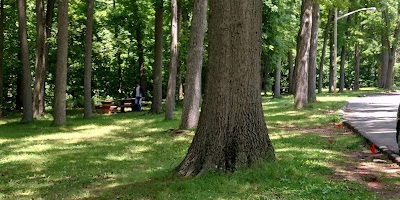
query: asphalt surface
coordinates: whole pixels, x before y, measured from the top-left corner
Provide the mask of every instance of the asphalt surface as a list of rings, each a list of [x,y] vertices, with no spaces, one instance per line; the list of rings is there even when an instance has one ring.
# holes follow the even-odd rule
[[[393,152],[399,154],[399,149],[396,140],[396,125],[397,111],[400,101],[400,91],[382,94],[376,94],[360,97],[350,99],[342,109],[342,119],[353,128],[357,130],[362,136],[374,143],[379,149],[388,149]]]

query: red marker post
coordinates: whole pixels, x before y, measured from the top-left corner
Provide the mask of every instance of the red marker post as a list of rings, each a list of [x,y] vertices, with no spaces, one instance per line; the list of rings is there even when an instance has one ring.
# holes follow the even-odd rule
[[[374,142],[371,147],[371,152],[374,154],[376,154],[376,150]]]

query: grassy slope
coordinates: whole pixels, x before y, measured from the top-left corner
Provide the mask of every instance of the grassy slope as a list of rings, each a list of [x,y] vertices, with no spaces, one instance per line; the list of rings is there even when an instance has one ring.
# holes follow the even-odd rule
[[[375,199],[375,196],[357,183],[331,180],[334,172],[332,166],[341,165],[349,159],[343,155],[347,152],[360,149],[363,141],[360,137],[352,135],[341,135],[335,136],[333,145],[329,145],[328,138],[321,134],[301,132],[318,127],[335,129],[331,122],[339,122],[337,114],[330,115],[329,110],[338,110],[349,97],[377,90],[366,89],[360,92],[340,94],[334,98],[327,94],[316,97],[321,103],[312,104],[307,110],[293,110],[293,96],[285,96],[280,99],[263,98],[263,105],[270,136],[274,145],[278,160],[271,163],[265,163],[227,175],[211,173],[197,178],[186,178],[175,176],[173,170],[183,158],[190,144],[193,133],[178,135],[164,131],[177,127],[179,123],[180,109],[175,114],[175,120],[165,122],[164,115],[153,115],[142,113],[115,114],[110,116],[96,115],[91,120],[84,120],[80,111],[69,111],[67,126],[55,127],[50,126],[52,118],[48,116],[33,123],[24,125],[19,124],[20,115],[0,119],[0,199],[118,199],[281,199]]]

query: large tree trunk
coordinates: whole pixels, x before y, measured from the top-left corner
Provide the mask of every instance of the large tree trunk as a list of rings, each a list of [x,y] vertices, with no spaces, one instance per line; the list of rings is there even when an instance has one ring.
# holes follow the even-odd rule
[[[344,92],[345,80],[345,71],[344,66],[345,68],[346,54],[346,49],[345,45],[343,45],[341,51],[341,55],[340,72],[340,79],[339,92]]]
[[[327,42],[329,34],[330,30],[329,32],[331,22],[333,15],[333,11],[334,10],[330,9],[328,15],[328,20],[326,26],[325,25],[324,39],[322,53],[319,68],[319,82],[318,93],[322,93],[323,83],[323,69],[325,58]]]
[[[178,27],[177,14],[178,16],[177,7],[177,0],[171,0],[171,36],[170,57],[169,76],[166,103],[166,107],[165,120],[169,120],[173,119],[173,112],[175,108],[175,104],[176,84],[177,71],[178,51]]]
[[[319,25],[320,11],[320,5],[318,1],[317,1],[313,3],[312,12],[312,26],[310,44],[310,53],[309,57],[308,74],[308,102],[315,102],[316,100],[316,74],[317,60],[318,38]]]
[[[329,72],[329,91],[330,93],[333,92],[333,82],[334,60],[334,47],[333,36],[333,32],[331,32],[330,37],[330,55]]]
[[[57,50],[57,55],[55,87],[55,96],[54,111],[53,115],[54,119],[53,124],[58,125],[62,125],[66,124],[66,97],[67,75],[67,68],[68,46],[68,0],[59,0],[58,5],[58,27]]]
[[[37,21],[36,28],[36,49],[35,72],[35,77],[33,101],[33,118],[41,118],[44,114],[43,101],[44,103],[44,95],[40,92],[43,90],[42,83],[44,84],[46,78],[45,63],[45,55],[44,57],[45,49],[45,38],[46,40],[45,32],[46,34],[45,27],[45,19],[44,4],[44,0],[36,0],[36,23]]]
[[[360,65],[360,54],[361,50],[359,45],[357,42],[355,45],[355,74],[354,87],[353,89],[355,90],[359,90],[360,86],[359,81]]]
[[[390,45],[389,36],[388,30],[389,32],[389,22],[388,11],[389,10],[386,9],[382,10],[382,19],[384,24],[384,28],[382,30],[383,32],[381,37],[382,43],[382,51],[381,60],[382,74],[381,80],[380,87],[385,88],[387,88],[386,84],[388,75],[389,59],[390,55],[389,54]]]
[[[181,129],[190,129],[194,128],[198,125],[199,115],[199,108],[201,97],[201,76],[203,60],[204,50],[204,42],[205,34],[207,27],[207,8],[208,0],[195,0],[193,10],[193,16],[191,24],[191,29],[190,38],[189,45],[190,43],[187,59],[187,68],[185,90],[185,95],[182,112],[181,121],[179,127]]]
[[[296,90],[294,102],[294,108],[301,109],[308,105],[308,68],[310,56],[310,43],[312,24],[312,18],[313,0],[303,0],[302,4],[301,21],[298,38],[299,47],[296,60]]]
[[[213,14],[210,18],[209,37],[209,62],[205,94],[203,105],[198,128],[192,143],[185,158],[176,169],[178,173],[184,176],[197,175],[210,170],[225,171],[233,171],[243,167],[247,167],[262,160],[275,158],[274,151],[268,133],[261,104],[260,88],[261,50],[261,30],[262,22],[261,17],[262,1],[256,0],[243,1],[239,0],[221,0],[219,1],[210,1],[210,9]]]
[[[389,54],[388,68],[386,82],[386,87],[384,88],[391,89],[392,89],[393,85],[393,81],[394,77],[393,74],[394,66],[396,62],[397,58],[397,52],[398,42],[400,34],[400,20],[398,20],[397,23],[393,36],[394,40],[390,49]],[[400,3],[398,3],[398,13],[396,14],[400,15]]]
[[[19,26],[19,30],[18,28],[19,33],[21,49],[22,72],[22,78],[23,110],[23,115],[21,123],[25,123],[33,121],[33,105],[32,100],[31,77],[31,72],[29,64],[29,51],[27,34],[26,15],[26,9],[25,11],[26,6],[24,0],[17,0],[18,18]]]
[[[163,77],[162,76],[163,54],[163,1],[161,0],[156,0],[155,7],[156,5],[155,28],[155,53],[154,66],[154,70],[153,75],[154,73],[153,94],[152,105],[151,112],[155,113],[159,113],[162,112],[162,81]]]
[[[92,49],[93,27],[93,22],[94,4],[94,0],[87,0],[87,18],[86,27],[85,48],[85,60],[84,81],[84,117],[87,118],[91,118],[92,114],[92,92],[91,88],[92,68]]]
[[[4,103],[3,96],[3,83],[4,79],[3,68],[4,48],[4,21],[5,17],[4,10],[4,0],[1,0],[0,3],[0,117],[3,116],[3,101]]]
[[[289,50],[288,55],[289,74],[289,92],[290,94],[294,94],[294,79],[293,74],[294,76],[293,58],[293,54],[292,50]]]
[[[281,57],[279,56],[277,61],[275,75],[275,82],[273,90],[274,88],[274,98],[280,98],[281,94],[280,93],[281,81],[280,83],[281,75]]]

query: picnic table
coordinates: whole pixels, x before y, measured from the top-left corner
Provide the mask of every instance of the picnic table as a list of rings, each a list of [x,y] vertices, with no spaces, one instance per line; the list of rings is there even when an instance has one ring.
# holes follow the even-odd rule
[[[111,114],[112,111],[117,109],[118,107],[120,108],[120,112],[125,112],[125,108],[127,107],[131,107],[133,111],[134,110],[135,102],[135,98],[125,98],[127,99],[109,100],[103,100],[99,102],[103,105],[99,106],[96,106],[96,109],[101,109],[102,113],[105,114]],[[116,104],[112,104],[116,102],[120,102],[115,105]]]

